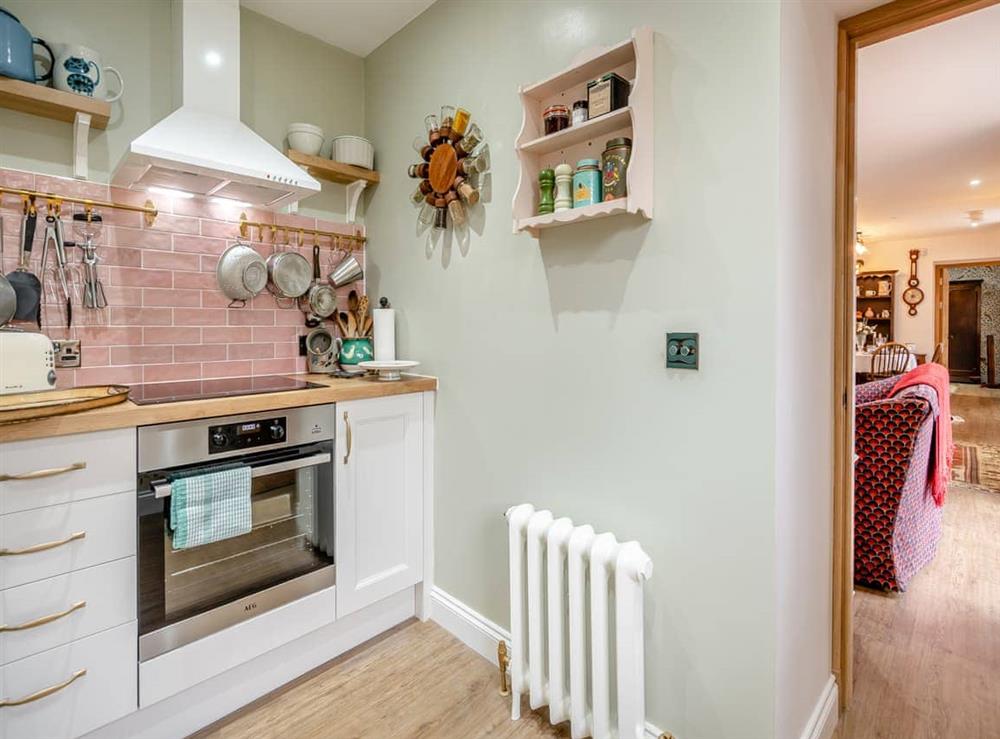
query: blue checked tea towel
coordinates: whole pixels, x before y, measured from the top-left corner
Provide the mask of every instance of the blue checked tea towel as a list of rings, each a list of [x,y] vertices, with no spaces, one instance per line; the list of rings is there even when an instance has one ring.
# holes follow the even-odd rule
[[[251,468],[244,465],[233,465],[223,468],[215,468],[210,472],[193,471],[188,475],[171,478],[170,527],[173,533],[172,543],[173,549],[186,549],[249,533],[252,526],[251,493]]]

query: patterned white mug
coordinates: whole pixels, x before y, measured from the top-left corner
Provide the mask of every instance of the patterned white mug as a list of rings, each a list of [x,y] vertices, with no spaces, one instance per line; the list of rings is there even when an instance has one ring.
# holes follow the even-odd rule
[[[115,68],[102,65],[99,53],[85,46],[74,44],[52,44],[55,54],[55,62],[53,66],[53,84],[55,88],[65,91],[88,96],[114,103],[121,97],[124,91],[124,83],[121,75]],[[112,94],[108,93],[106,78],[107,73],[113,74],[118,80],[118,91]]]

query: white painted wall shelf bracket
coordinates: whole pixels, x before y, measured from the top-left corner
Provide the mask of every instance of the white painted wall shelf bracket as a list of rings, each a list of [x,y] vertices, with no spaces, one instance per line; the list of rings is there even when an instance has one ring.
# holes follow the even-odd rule
[[[542,230],[567,224],[623,213],[638,214],[648,219],[653,217],[654,122],[653,117],[653,32],[649,26],[633,29],[630,38],[613,46],[588,49],[581,52],[567,69],[541,81],[519,89],[523,115],[521,129],[514,145],[521,171],[513,200],[513,233],[527,232],[538,238]],[[574,166],[579,159],[600,158],[608,139],[626,137],[633,141],[627,176],[627,197],[585,207],[538,215],[538,175],[541,170],[565,162]],[[586,83],[609,72],[615,72],[631,82],[628,105],[553,134],[544,135],[543,112],[549,105],[560,104],[570,107],[574,101],[587,98]]]
[[[73,166],[73,177],[77,179],[86,180],[88,176],[89,144],[89,132],[92,120],[91,114],[76,111],[74,123]]]

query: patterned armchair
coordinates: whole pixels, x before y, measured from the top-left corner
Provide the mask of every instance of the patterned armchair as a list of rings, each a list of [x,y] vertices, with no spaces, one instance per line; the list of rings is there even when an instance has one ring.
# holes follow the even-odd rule
[[[863,586],[892,591],[903,591],[914,574],[933,559],[941,532],[942,509],[935,504],[927,478],[934,440],[934,421],[938,414],[937,395],[931,387],[922,385],[907,388],[894,397],[887,397],[899,377],[892,377],[860,385],[856,389],[856,416],[855,449],[858,458],[855,468],[855,582]]]

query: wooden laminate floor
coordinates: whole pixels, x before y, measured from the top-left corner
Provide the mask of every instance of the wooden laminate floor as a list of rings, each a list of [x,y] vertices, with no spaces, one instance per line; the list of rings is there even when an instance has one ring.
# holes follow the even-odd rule
[[[1000,496],[989,490],[952,482],[944,513],[944,531],[936,559],[912,579],[908,592],[893,596],[859,590],[855,596],[855,688],[852,706],[839,727],[838,739],[995,739],[1000,736]]]
[[[953,434],[955,442],[1000,447],[1000,390],[985,390],[979,394],[952,393],[951,406],[952,414],[962,417],[963,422],[953,425]],[[975,390],[982,390],[976,386]]]
[[[519,722],[509,721],[510,699],[499,695],[496,668],[436,624],[412,621],[354,650],[195,735],[199,739],[461,739],[493,738],[500,739],[532,739],[569,738],[569,732],[549,727],[545,714],[523,710]]]

